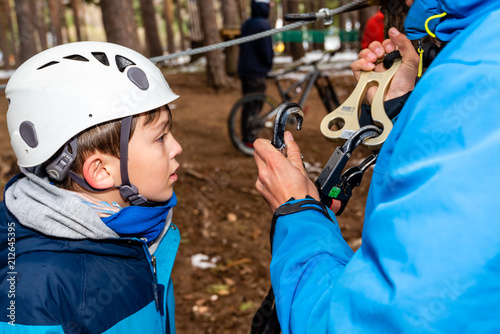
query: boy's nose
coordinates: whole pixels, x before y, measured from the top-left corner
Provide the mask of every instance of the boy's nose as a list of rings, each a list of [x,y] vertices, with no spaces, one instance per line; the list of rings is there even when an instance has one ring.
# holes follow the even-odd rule
[[[172,137],[174,142],[173,143],[173,147],[172,154],[173,152],[173,157],[175,157],[181,154],[183,150],[181,145],[179,143],[175,138],[176,137]]]

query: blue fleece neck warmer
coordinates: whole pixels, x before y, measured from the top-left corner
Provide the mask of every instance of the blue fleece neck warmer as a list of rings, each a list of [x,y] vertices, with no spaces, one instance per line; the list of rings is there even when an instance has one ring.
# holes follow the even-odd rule
[[[500,8],[500,1],[496,0],[415,0],[409,11],[405,21],[405,30],[407,37],[411,40],[416,40],[422,38],[428,34],[425,28],[425,21],[432,16],[446,12],[447,16],[429,21],[428,26],[429,30],[434,33],[439,40],[446,42],[450,41],[465,28],[476,22],[478,18],[496,9]]]
[[[110,228],[122,237],[146,238],[148,243],[149,243],[157,239],[163,230],[165,226],[167,216],[171,208],[175,206],[177,203],[175,192],[171,199],[161,206],[153,207],[129,206],[122,209],[117,213],[108,217],[102,218],[102,221]]]

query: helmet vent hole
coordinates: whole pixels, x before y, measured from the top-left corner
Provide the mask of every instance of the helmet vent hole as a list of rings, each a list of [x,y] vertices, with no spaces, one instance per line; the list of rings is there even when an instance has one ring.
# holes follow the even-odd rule
[[[43,65],[36,69],[39,70],[44,69],[44,68],[60,63],[57,61],[52,61]]]
[[[118,55],[116,55],[115,58],[116,64],[119,70],[122,74],[127,66],[135,65],[135,63],[128,59],[122,56]]]
[[[108,58],[104,52],[92,52],[92,55],[100,62],[104,65],[109,66],[110,64]]]
[[[89,114],[89,118],[92,118],[93,116],[93,114]]]
[[[78,61],[82,61],[86,62],[90,61],[88,59],[80,55],[74,54],[76,55],[72,55],[64,57],[62,58],[66,59]]]

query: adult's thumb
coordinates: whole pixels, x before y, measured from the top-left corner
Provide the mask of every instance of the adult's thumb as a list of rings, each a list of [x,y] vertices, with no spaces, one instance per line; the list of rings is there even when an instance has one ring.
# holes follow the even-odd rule
[[[407,38],[405,34],[403,34],[394,27],[388,30],[389,37],[393,43],[399,50],[404,62],[416,63],[418,66],[419,59],[418,55],[415,50],[411,41]]]

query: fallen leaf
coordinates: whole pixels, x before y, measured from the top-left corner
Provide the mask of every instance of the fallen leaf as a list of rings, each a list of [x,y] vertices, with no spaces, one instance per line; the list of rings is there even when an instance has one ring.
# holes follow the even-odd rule
[[[207,287],[207,292],[211,294],[224,295],[228,295],[229,293],[229,286],[224,284],[213,284],[208,286]]]
[[[251,259],[247,258],[244,258],[234,261],[231,262],[226,265],[226,267],[231,267],[246,263],[248,263],[252,262]]]
[[[252,301],[249,301],[242,303],[239,308],[240,310],[241,311],[245,311],[250,310],[254,307],[254,303]]]

